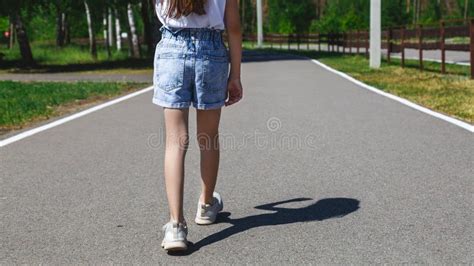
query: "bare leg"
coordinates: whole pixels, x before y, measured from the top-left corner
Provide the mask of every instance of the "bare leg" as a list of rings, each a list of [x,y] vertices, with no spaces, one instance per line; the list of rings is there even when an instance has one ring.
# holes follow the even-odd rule
[[[221,112],[221,109],[217,109],[213,110],[197,110],[197,136],[200,149],[201,160],[200,161],[202,185],[202,191],[200,197],[200,203],[212,203],[213,194],[216,184],[217,176],[219,165],[219,146],[218,131]]]
[[[170,216],[171,220],[177,222],[184,222],[183,209],[184,172],[184,165],[185,157],[189,142],[188,129],[188,119],[189,109],[171,109],[165,108],[164,112],[166,132],[166,145],[164,169],[166,189],[169,206]]]

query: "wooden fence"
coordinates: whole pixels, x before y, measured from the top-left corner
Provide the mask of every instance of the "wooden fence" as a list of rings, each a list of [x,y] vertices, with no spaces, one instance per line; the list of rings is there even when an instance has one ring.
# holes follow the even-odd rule
[[[399,27],[389,28],[382,32],[382,48],[387,50],[387,59],[390,63],[392,53],[401,53],[401,66],[405,67],[405,49],[409,48],[418,50],[419,58],[419,69],[423,72],[423,51],[428,50],[439,50],[441,55],[441,73],[446,73],[446,51],[461,51],[470,52],[470,58],[471,78],[474,79],[474,19],[468,20],[457,20],[441,21],[438,26],[427,26],[419,25],[414,28]],[[291,49],[296,45],[296,49],[302,49],[322,51],[344,53],[353,53],[369,55],[369,31],[356,31],[352,32],[331,34],[266,34],[264,37],[266,44],[272,48]],[[250,41],[253,45],[257,40],[257,35],[244,35],[244,41]],[[447,39],[452,40],[457,37],[460,43],[445,42]],[[326,46],[324,49],[322,45]]]

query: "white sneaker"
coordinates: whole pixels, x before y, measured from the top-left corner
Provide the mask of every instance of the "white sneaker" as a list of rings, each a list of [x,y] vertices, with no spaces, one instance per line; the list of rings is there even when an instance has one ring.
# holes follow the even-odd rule
[[[196,215],[195,222],[200,225],[208,225],[214,223],[217,217],[218,212],[222,211],[223,209],[223,202],[219,193],[215,192],[213,194],[213,200],[212,204],[204,204],[198,201],[198,206]]]
[[[164,233],[164,238],[162,242],[162,248],[169,251],[181,251],[187,249],[187,239],[188,229],[186,224],[173,222],[171,221],[164,225],[162,229]]]

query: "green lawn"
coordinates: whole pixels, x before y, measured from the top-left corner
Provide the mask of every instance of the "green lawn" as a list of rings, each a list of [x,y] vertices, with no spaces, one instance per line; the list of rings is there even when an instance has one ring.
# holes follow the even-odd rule
[[[447,64],[447,75],[439,74],[440,64],[435,62],[424,62],[425,72],[418,71],[418,60],[406,60],[406,68],[400,68],[400,59],[392,59],[391,64],[384,60],[381,69],[377,70],[370,69],[368,61],[364,56],[346,55],[324,52],[269,49],[260,49],[266,51],[273,52],[292,53],[314,58],[332,67],[348,74],[361,81],[429,108],[474,124],[474,81],[469,79],[470,67]],[[0,87],[0,127],[6,128],[23,124],[32,119],[53,115],[54,111],[54,104],[59,105],[63,102],[57,103],[58,99],[62,99],[66,102],[81,99],[87,95],[106,95],[115,90],[129,86],[122,84],[114,84],[100,85],[88,83],[69,84],[62,86],[57,83],[34,83],[30,84],[1,82]],[[99,53],[99,62],[94,62],[88,53],[87,47],[81,46],[72,46],[64,48],[54,48],[47,44],[35,43],[34,48],[35,56],[46,67],[38,71],[54,72],[59,71],[111,71],[133,69],[137,71],[148,71],[152,66],[151,59],[137,60],[126,59],[125,52],[116,54],[111,61],[107,61],[104,50]],[[40,87],[56,88],[55,94],[51,94]],[[44,98],[37,103],[28,97],[38,97]],[[18,54],[7,54],[7,59],[17,58]],[[249,43],[244,43],[247,48],[252,49]],[[59,91],[61,87],[70,89]],[[14,49],[11,53],[16,53]]]
[[[469,80],[465,75],[443,75],[432,72],[422,72],[413,68],[403,68],[385,63],[380,70],[372,70],[368,68],[369,61],[363,57],[352,57],[340,59],[321,59],[320,61],[337,69],[347,73],[357,79],[388,92],[412,101],[429,108],[455,117],[470,123],[474,123],[474,80]]]
[[[108,58],[106,51],[102,45],[98,42],[98,59],[94,60],[89,52],[89,45],[72,44],[62,47],[56,47],[52,42],[31,42],[33,56],[37,64],[36,66],[26,68],[22,66],[20,52],[17,45],[12,49],[8,49],[4,46],[0,46],[0,53],[4,54],[3,60],[0,64],[0,73],[13,72],[26,72],[30,73],[45,72],[59,72],[82,71],[88,71],[108,69],[140,69],[152,67],[152,59],[145,57],[146,49],[142,49],[143,57],[139,59],[133,59],[128,57],[128,48],[124,46],[120,52],[112,48],[111,58]]]
[[[47,42],[33,42],[31,45],[33,56],[38,63],[45,64],[64,65],[74,63],[74,64],[87,63],[93,63],[94,61],[90,55],[88,46],[82,45],[72,44],[61,48]],[[108,59],[105,49],[99,47],[98,52],[98,62],[108,60],[117,60],[126,59],[128,56],[126,48],[119,52],[112,49],[112,57]],[[17,46],[12,49],[7,49],[3,47],[0,51],[5,54],[4,60],[8,61],[19,60],[20,58],[20,53]]]
[[[47,119],[51,117],[71,112],[81,106],[111,98],[144,87],[144,84],[128,83],[101,83],[85,82],[69,83],[47,82],[27,82],[0,81],[0,133],[15,129],[21,128],[33,122]]]
[[[293,51],[272,49],[263,49],[267,51],[298,54],[316,59],[363,82],[431,109],[474,124],[474,80],[470,80],[470,68],[466,66],[452,65],[446,65],[448,74],[445,75],[439,74],[440,64],[435,62],[424,62],[425,71],[421,72],[418,68],[418,61],[414,60],[406,60],[406,68],[400,68],[400,59],[392,59],[391,63],[383,60],[381,69],[376,70],[369,68],[369,60],[363,56],[345,55],[331,53],[308,51]]]

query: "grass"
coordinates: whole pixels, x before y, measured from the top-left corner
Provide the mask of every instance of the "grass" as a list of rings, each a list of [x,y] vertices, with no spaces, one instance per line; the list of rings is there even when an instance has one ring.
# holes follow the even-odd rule
[[[459,44],[469,44],[470,42],[470,38],[468,37],[453,37],[455,38],[446,39],[446,43]]]
[[[0,134],[16,129],[20,129],[33,123],[74,111],[95,103],[144,87],[144,84],[130,83],[102,83],[84,82],[70,83],[48,82],[24,82],[0,81]]]
[[[400,68],[400,59],[392,59],[392,62],[383,61],[381,69],[375,70],[369,68],[368,60],[362,56],[300,50],[260,49],[265,51],[291,53],[305,56],[317,59],[330,66],[346,73],[366,83],[424,106],[474,124],[474,81],[469,79],[470,67],[450,64],[446,64],[447,75],[439,75],[440,63],[424,61],[424,71],[420,72],[418,68],[419,62],[415,60],[406,60],[405,68]],[[149,72],[152,65],[152,59],[127,59],[126,49],[122,52],[114,53],[110,61],[107,57],[104,49],[99,47],[99,59],[95,62],[90,56],[87,45],[72,45],[62,48],[56,48],[49,43],[37,43],[32,44],[34,56],[41,65],[34,69],[27,70],[21,69],[13,69],[13,72],[52,72],[89,71],[111,73],[132,70],[138,73]],[[6,127],[21,124],[28,120],[27,115],[17,115],[16,112],[36,112],[27,108],[23,111],[20,109],[7,113],[4,102],[7,92],[5,88],[14,87],[13,83],[5,87],[5,83],[0,83],[0,127]],[[0,51],[6,54],[5,62],[14,62],[19,59],[18,49]],[[48,110],[55,107],[51,107],[45,111],[39,111],[40,115],[33,115],[30,117],[38,117],[52,115]],[[243,46],[249,49],[255,49],[250,42],[245,42]],[[11,66],[4,66],[3,71],[12,72]],[[82,87],[93,87],[98,85],[89,84]],[[27,85],[33,87],[42,86],[38,83],[37,85]],[[107,94],[106,89],[102,91]],[[31,102],[27,104],[36,105]],[[8,101],[13,102],[14,98]]]
[[[440,64],[435,62],[424,62],[425,71],[421,72],[418,68],[418,61],[414,60],[406,60],[406,68],[400,68],[400,59],[392,59],[391,63],[383,60],[381,68],[376,70],[369,68],[369,61],[364,56],[350,55],[344,55],[332,53],[309,51],[282,50],[281,52],[302,55],[316,59],[363,82],[395,95],[399,96],[426,107],[470,123],[474,124],[474,80],[470,79],[470,68],[466,66],[452,65],[446,65],[448,75],[439,74]],[[275,52],[280,50],[264,49]]]
[[[94,63],[108,61],[122,60],[127,58],[128,54],[126,48],[119,52],[112,49],[111,58],[108,58],[105,49],[98,47],[98,60],[96,61],[92,58],[87,45],[72,44],[64,47],[57,47],[53,44],[46,42],[33,42],[31,45],[32,52],[35,60],[40,64],[47,65],[60,65],[75,64]],[[4,61],[13,61],[21,59],[20,51],[16,45],[13,49],[0,49],[0,52],[5,54]]]
[[[22,66],[20,53],[17,45],[12,49],[8,49],[4,46],[0,46],[0,53],[4,53],[4,58],[0,65],[0,73],[17,72],[26,72],[30,73],[84,71],[118,69],[140,69],[152,67],[152,60],[149,58],[131,59],[128,55],[128,48],[124,46],[120,52],[112,48],[111,58],[108,58],[105,48],[98,42],[98,59],[94,60],[89,52],[89,45],[72,44],[62,47],[57,47],[50,42],[31,42],[32,53],[37,65],[33,67],[26,67]],[[146,53],[145,48],[142,53]]]
[[[369,62],[365,57],[355,56],[339,59],[332,58],[319,60],[320,61],[348,74],[359,80],[388,92],[412,101],[429,108],[455,117],[470,123],[474,123],[474,80],[470,80],[464,76],[456,75],[443,75],[427,71],[423,72],[413,68],[402,68],[393,64],[389,64],[385,62],[380,70],[373,70],[368,68]]]

